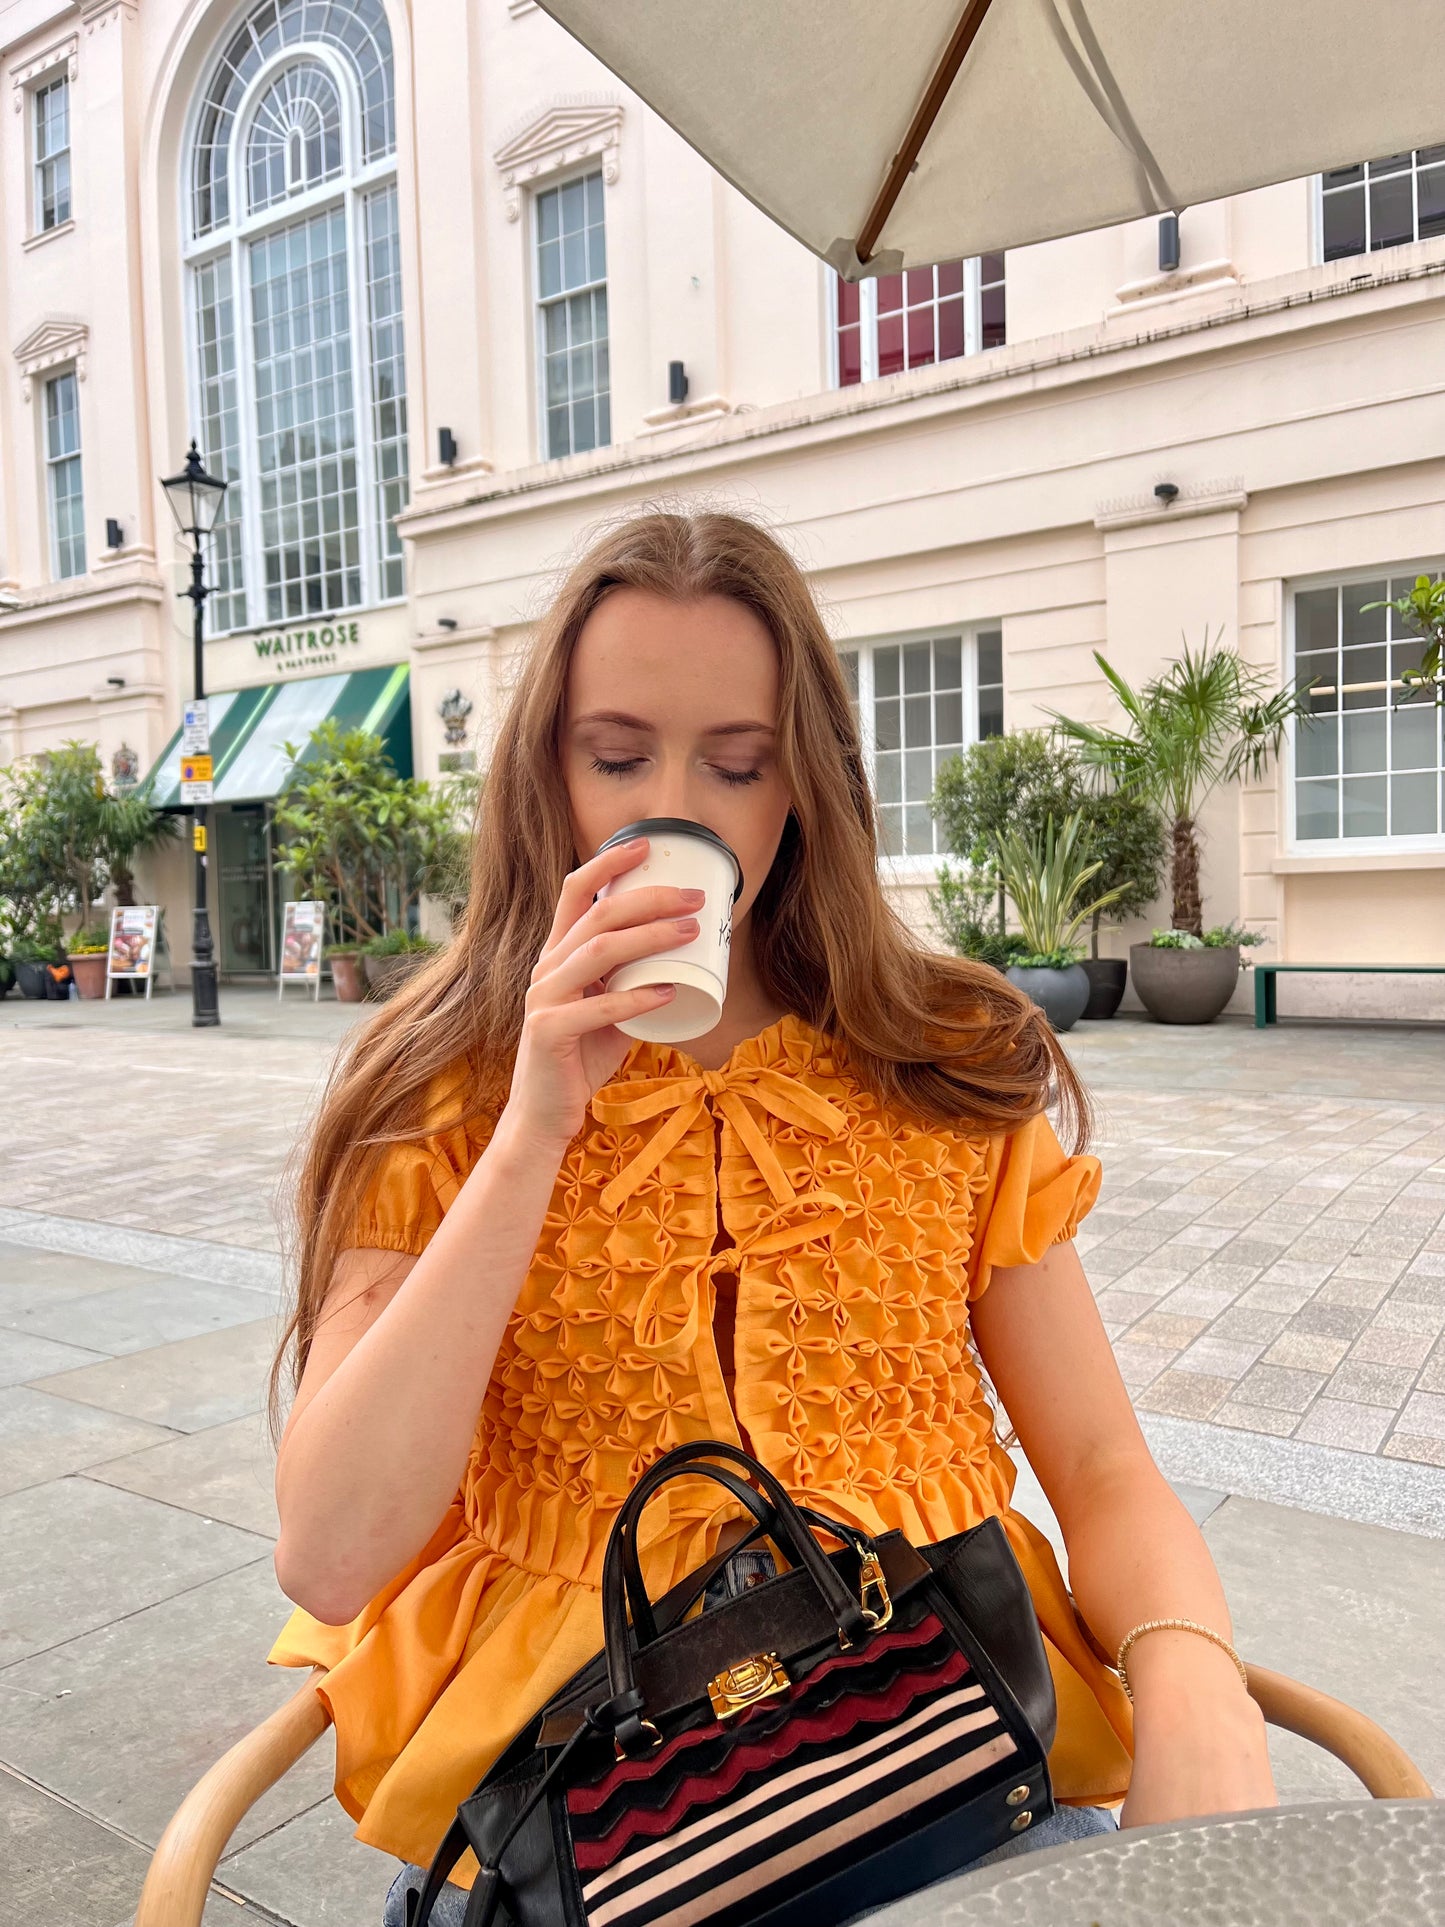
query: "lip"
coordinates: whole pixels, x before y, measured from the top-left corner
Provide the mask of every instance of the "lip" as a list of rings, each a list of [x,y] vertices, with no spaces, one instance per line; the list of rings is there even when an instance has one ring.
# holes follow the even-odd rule
[[[736,903],[744,887],[742,866],[736,854],[723,838],[705,825],[692,820],[669,817],[659,817],[638,820],[622,827],[598,846],[596,854],[641,836],[651,837],[669,834],[685,834],[709,843],[726,854],[733,864],[737,879],[736,887],[731,900]]]

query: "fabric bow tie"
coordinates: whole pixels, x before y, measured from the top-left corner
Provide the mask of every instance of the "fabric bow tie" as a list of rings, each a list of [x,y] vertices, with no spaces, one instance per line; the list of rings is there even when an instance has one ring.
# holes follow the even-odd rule
[[[612,1126],[637,1125],[657,1116],[666,1118],[631,1162],[601,1192],[601,1204],[615,1213],[708,1111],[709,1101],[728,1119],[767,1184],[774,1202],[763,1223],[774,1226],[740,1245],[703,1257],[666,1260],[645,1292],[636,1315],[634,1337],[642,1352],[662,1362],[684,1356],[697,1343],[704,1286],[718,1270],[736,1270],[740,1258],[787,1249],[833,1231],[847,1215],[843,1199],[824,1189],[796,1192],[751,1108],[753,1104],[781,1120],[832,1140],[848,1128],[845,1114],[799,1080],[770,1066],[742,1066],[728,1071],[706,1070],[680,1077],[640,1079],[605,1087],[594,1096],[590,1108],[599,1122]],[[784,1224],[777,1222],[805,1205],[822,1207],[824,1215]],[[672,1316],[667,1315],[675,1275],[680,1302]]]

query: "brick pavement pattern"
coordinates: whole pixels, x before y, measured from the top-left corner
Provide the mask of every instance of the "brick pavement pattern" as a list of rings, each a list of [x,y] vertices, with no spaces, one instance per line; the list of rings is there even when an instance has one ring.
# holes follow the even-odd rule
[[[1234,1019],[1191,1031],[1126,1018],[1076,1028],[1067,1044],[1096,1097],[1105,1185],[1078,1241],[1124,1376],[1140,1410],[1445,1467],[1445,1032],[1427,1027],[1307,1025],[1259,1033]],[[157,997],[151,1005],[0,1005],[0,1079],[28,1129],[0,1150],[0,1204],[19,1209],[273,1252],[280,1248],[286,1160],[319,1093],[336,1043],[358,1012],[230,988],[220,1031],[191,1031],[186,999]]]

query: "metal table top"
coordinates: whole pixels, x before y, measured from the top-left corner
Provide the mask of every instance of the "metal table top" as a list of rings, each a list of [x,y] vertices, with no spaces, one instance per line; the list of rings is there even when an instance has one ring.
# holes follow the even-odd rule
[[[1040,1850],[944,1881],[869,1917],[868,1927],[1296,1927],[1441,1927],[1445,1920],[1445,1800],[1326,1801],[1125,1830]]]

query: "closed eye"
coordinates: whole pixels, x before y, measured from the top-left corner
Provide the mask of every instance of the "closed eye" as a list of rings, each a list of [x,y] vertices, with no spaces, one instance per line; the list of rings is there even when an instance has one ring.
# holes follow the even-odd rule
[[[612,761],[594,756],[591,760],[591,766],[595,772],[612,775],[624,775],[637,767],[641,759],[636,758],[619,761]],[[758,769],[739,771],[716,768],[714,773],[731,786],[751,783],[760,779],[762,771]]]

